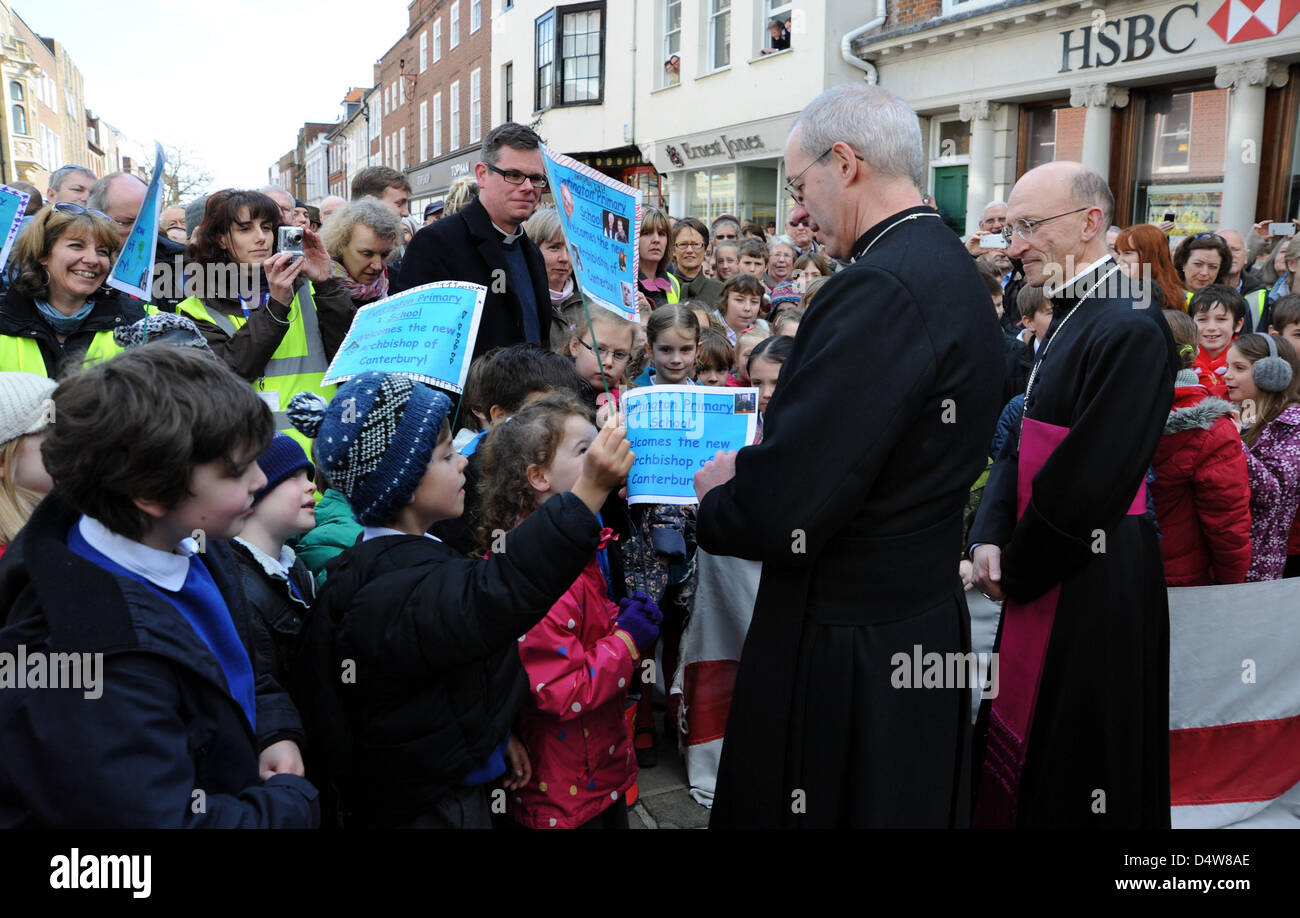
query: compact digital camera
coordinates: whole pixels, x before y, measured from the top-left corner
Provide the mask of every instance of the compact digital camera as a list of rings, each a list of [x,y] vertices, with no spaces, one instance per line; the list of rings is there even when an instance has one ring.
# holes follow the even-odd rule
[[[303,228],[296,226],[279,226],[278,231],[278,252],[299,256],[303,256],[303,248],[304,232]]]

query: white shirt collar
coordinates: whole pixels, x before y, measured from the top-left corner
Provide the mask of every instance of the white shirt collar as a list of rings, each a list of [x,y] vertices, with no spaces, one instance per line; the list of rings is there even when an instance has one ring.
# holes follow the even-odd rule
[[[369,526],[363,526],[363,542],[382,537],[391,536],[407,536],[410,534],[395,529],[383,527]],[[429,533],[425,533],[425,537],[437,541],[442,541]]]
[[[503,244],[513,244],[519,237],[523,235],[523,230],[522,223],[514,233],[510,233],[499,226],[493,221],[490,221],[495,229],[503,235]]]
[[[188,576],[191,556],[197,552],[197,543],[192,539],[183,539],[174,552],[164,552],[115,533],[94,518],[84,515],[78,521],[79,532],[90,546],[127,570],[170,592],[179,592]]]
[[[1071,288],[1081,279],[1111,259],[1110,253],[1108,253],[1097,261],[1086,266],[1073,277],[1064,283],[1057,287],[1049,290],[1048,286],[1044,284],[1043,291],[1044,295],[1049,299],[1067,289]]]
[[[240,537],[236,537],[235,541],[244,546],[259,563],[268,576],[280,579],[286,579],[296,560],[296,553],[287,545],[282,546],[279,559],[274,558],[263,551],[252,543]]]

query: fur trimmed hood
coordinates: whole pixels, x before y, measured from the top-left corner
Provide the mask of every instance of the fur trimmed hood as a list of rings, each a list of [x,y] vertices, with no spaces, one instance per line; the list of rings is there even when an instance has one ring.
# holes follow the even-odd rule
[[[1208,430],[1217,419],[1230,415],[1233,409],[1232,403],[1216,397],[1208,397],[1193,405],[1172,411],[1164,427],[1163,436],[1196,429]]]

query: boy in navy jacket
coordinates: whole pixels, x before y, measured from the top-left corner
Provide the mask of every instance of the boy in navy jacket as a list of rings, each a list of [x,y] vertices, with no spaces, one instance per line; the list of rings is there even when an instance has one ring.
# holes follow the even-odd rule
[[[254,460],[272,437],[272,416],[253,390],[208,355],[159,343],[133,350],[63,381],[53,395],[55,418],[41,452],[54,486],[0,563],[0,605],[8,614],[0,636],[0,660],[27,660],[26,671],[0,691],[0,827],[314,827],[319,820],[316,790],[303,776],[301,724],[292,703],[269,675],[256,675],[247,652],[246,614],[226,539],[237,534],[265,477]]]

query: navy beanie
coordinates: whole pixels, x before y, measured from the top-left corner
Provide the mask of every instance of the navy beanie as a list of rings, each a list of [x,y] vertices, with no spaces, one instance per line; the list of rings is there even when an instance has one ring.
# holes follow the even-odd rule
[[[426,472],[443,423],[447,420],[453,404],[445,394],[403,375],[372,372],[353,377],[341,385],[328,405],[315,393],[300,393],[291,400],[286,414],[297,429],[315,440],[314,450],[333,487],[343,493],[361,525],[379,525],[393,521],[410,502]]]
[[[258,457],[257,462],[267,478],[267,485],[254,493],[254,503],[260,501],[264,496],[281,483],[296,474],[299,470],[306,469],[310,478],[314,478],[315,470],[298,441],[282,433],[277,433],[266,450]]]

